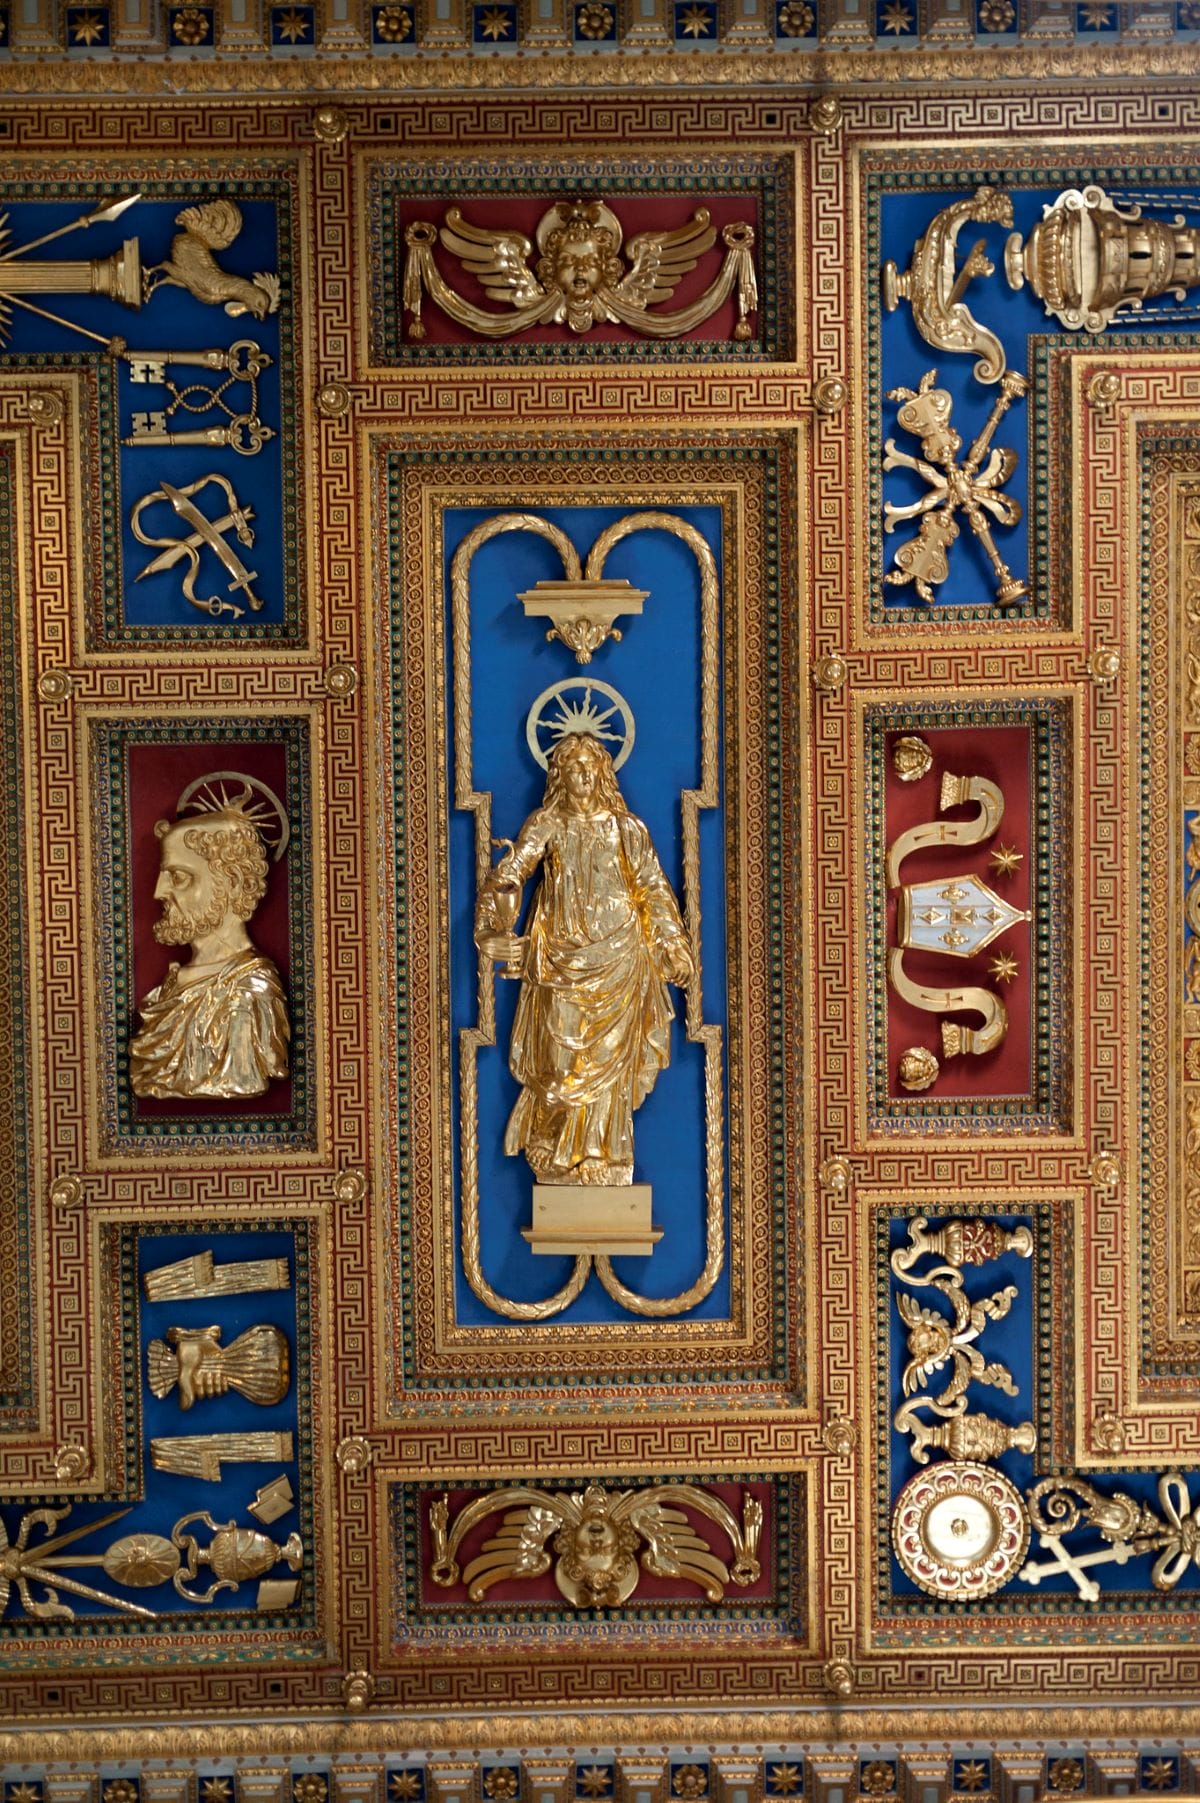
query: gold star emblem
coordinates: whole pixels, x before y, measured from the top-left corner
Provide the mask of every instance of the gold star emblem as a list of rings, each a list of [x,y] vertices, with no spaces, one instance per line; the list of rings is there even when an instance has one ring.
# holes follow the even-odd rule
[[[500,6],[492,6],[482,13],[480,20],[480,30],[482,35],[496,41],[507,36],[511,26],[511,17],[507,10]]]
[[[954,1789],[961,1792],[975,1792],[984,1788],[987,1777],[987,1766],[982,1760],[960,1761],[956,1768],[954,1779]]]
[[[1019,968],[1016,960],[1008,954],[1000,954],[991,960],[989,964],[989,971],[996,980],[1007,984],[1012,982],[1019,974]]]
[[[1110,23],[1111,15],[1111,7],[1100,0],[1089,0],[1082,8],[1082,21],[1085,28],[1099,30],[1105,27]]]
[[[297,8],[291,8],[276,19],[276,28],[281,39],[291,43],[301,41],[307,37],[310,26],[309,17]]]
[[[711,28],[711,13],[705,5],[690,5],[681,16],[680,25],[683,34],[697,38],[708,34]]]
[[[802,1782],[802,1773],[800,1768],[790,1763],[781,1763],[767,1769],[767,1786],[770,1794],[780,1796],[790,1796],[800,1789]]]
[[[389,1783],[390,1795],[400,1803],[405,1803],[419,1794],[421,1787],[420,1775],[410,1769],[392,1774]]]
[[[899,35],[910,29],[913,23],[913,16],[908,7],[903,4],[901,0],[890,0],[890,4],[884,10],[882,18],[885,31]]]
[[[607,1768],[594,1765],[580,1770],[577,1779],[577,1791],[585,1796],[593,1798],[607,1795],[611,1788],[612,1780],[611,1772]]]
[[[70,25],[72,41],[79,44],[90,45],[102,39],[105,33],[105,22],[97,12],[89,11],[72,15]]]
[[[990,856],[989,865],[998,876],[1014,876],[1025,855],[1012,847],[1000,844]]]
[[[1177,1778],[1177,1769],[1174,1761],[1166,1758],[1159,1758],[1144,1764],[1142,1772],[1142,1782],[1145,1788],[1155,1790],[1164,1790],[1173,1786]]]
[[[227,1803],[232,1795],[232,1784],[229,1779],[213,1777],[204,1781],[200,1788],[200,1795],[203,1803]]]
[[[41,1791],[40,1786],[26,1782],[11,1785],[7,1791],[7,1797],[8,1803],[41,1803]]]

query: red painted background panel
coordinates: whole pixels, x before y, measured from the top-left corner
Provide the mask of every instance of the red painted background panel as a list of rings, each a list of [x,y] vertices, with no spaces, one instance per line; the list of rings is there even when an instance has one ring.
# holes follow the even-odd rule
[[[899,732],[886,736],[885,841],[888,847],[909,827],[931,820],[962,821],[976,819],[979,805],[971,803],[941,812],[938,807],[942,773],[985,777],[999,785],[1006,804],[998,832],[980,845],[935,846],[915,851],[904,860],[899,873],[901,885],[968,874],[979,875],[1001,899],[1019,909],[1032,907],[1034,826],[1032,815],[1033,728],[1016,725],[932,730],[920,733],[933,755],[933,768],[923,780],[904,784],[895,773],[890,754]],[[901,1099],[909,1096],[898,1080],[899,1057],[913,1044],[934,1049],[942,1066],[938,1080],[922,1097],[1028,1098],[1033,1088],[1032,923],[1016,923],[978,955],[967,959],[906,950],[903,968],[912,980],[937,988],[969,983],[999,992],[1009,1014],[1009,1033],[994,1052],[942,1058],[940,1022],[948,1019],[975,1028],[983,1023],[977,1012],[936,1015],[910,1006],[888,985],[888,1094]],[[1014,876],[997,876],[988,858],[1001,842],[1025,854]],[[1020,975],[1009,985],[997,983],[987,967],[1001,953],[1016,958]],[[896,943],[897,890],[888,893],[888,949]]]
[[[154,939],[153,927],[162,910],[153,897],[160,864],[160,843],[153,830],[158,819],[174,820],[178,798],[191,782],[212,772],[231,769],[261,779],[286,805],[287,787],[287,753],[282,743],[254,743],[231,740],[220,744],[132,744],[128,754],[128,795],[132,993],[134,1003],[164,979],[170,961],[187,962],[188,948],[162,946]],[[136,1098],[135,1117],[143,1120],[180,1115],[213,1117],[289,1113],[293,1088],[289,1078],[271,1083],[262,1097],[187,1101]],[[266,896],[247,927],[255,946],[277,965],[285,990],[289,992],[288,853],[278,864],[270,863]]]

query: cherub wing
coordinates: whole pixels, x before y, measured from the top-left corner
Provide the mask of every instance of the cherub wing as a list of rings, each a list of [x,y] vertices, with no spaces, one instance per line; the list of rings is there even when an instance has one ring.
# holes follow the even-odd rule
[[[693,1528],[685,1513],[658,1503],[638,1504],[635,1493],[632,1506],[619,1512],[626,1514],[648,1544],[641,1557],[642,1566],[652,1574],[663,1577],[681,1577],[699,1585],[712,1603],[721,1599],[729,1579],[728,1568]]]
[[[914,1328],[922,1322],[932,1319],[930,1312],[922,1308],[917,1300],[905,1292],[900,1292],[896,1298],[897,1308],[902,1319],[909,1328]]]
[[[642,232],[627,241],[626,250],[631,266],[614,291],[629,305],[643,309],[653,303],[669,299],[682,277],[694,269],[700,256],[712,247],[716,239],[716,230],[706,209],[700,208],[686,225],[669,232]]]
[[[500,1531],[484,1543],[480,1553],[465,1569],[463,1577],[472,1600],[479,1600],[489,1586],[508,1577],[527,1578],[539,1576],[549,1568],[550,1558],[544,1547],[551,1534],[562,1524],[563,1518],[558,1511],[537,1504],[505,1514]]]
[[[944,1341],[940,1346],[936,1341],[913,1355],[905,1365],[902,1383],[904,1394],[911,1395],[917,1388],[923,1388],[928,1374],[944,1364],[949,1347]],[[898,1311],[906,1326],[914,1332],[924,1327],[947,1332],[948,1325],[939,1313],[923,1308],[916,1299],[905,1293],[900,1293],[896,1299]],[[910,1338],[910,1353],[914,1347]]]
[[[534,246],[529,239],[515,231],[491,230],[469,224],[456,207],[447,211],[445,224],[439,234],[442,245],[461,259],[464,265],[479,281],[491,298],[516,308],[522,308],[545,298],[545,291],[527,265]]]

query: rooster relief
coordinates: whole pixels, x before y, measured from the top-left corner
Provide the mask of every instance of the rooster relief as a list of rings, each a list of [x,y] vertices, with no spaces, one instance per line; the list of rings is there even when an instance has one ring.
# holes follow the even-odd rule
[[[228,249],[241,231],[243,220],[239,207],[227,198],[183,209],[174,221],[185,229],[173,238],[168,259],[143,271],[143,297],[147,302],[160,286],[179,285],[203,303],[223,304],[227,314],[236,317],[248,314],[259,320],[278,310],[281,290],[278,274],[259,272],[248,278],[222,270],[213,253]]]

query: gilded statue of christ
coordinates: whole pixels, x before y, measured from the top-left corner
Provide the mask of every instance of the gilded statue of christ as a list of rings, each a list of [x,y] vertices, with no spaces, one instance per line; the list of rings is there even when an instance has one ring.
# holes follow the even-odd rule
[[[521,1089],[506,1130],[505,1152],[523,1152],[539,1184],[630,1185],[634,1177],[633,1115],[670,1059],[670,1025],[674,1011],[667,985],[685,986],[695,973],[694,958],[676,898],[660,865],[645,824],[629,811],[620,792],[611,756],[596,737],[579,731],[563,737],[549,758],[545,797],[480,888],[475,939],[486,955],[507,961],[509,973],[520,976],[521,989],[510,1045],[510,1068]],[[540,865],[541,875],[524,934],[512,932],[524,885]]]

